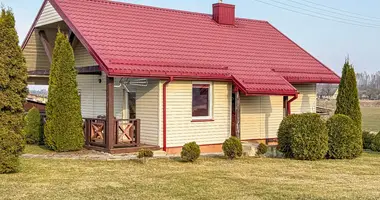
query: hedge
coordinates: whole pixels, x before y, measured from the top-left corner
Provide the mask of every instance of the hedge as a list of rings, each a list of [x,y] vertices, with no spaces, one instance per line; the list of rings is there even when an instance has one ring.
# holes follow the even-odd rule
[[[303,114],[297,114],[291,115],[285,118],[280,125],[278,133],[279,145],[279,150],[284,153],[285,157],[293,158],[301,160],[316,160],[324,158],[328,150],[328,136],[325,122],[321,118],[318,114],[312,113],[307,113]]]
[[[26,142],[29,144],[38,144],[40,143],[41,133],[41,118],[39,110],[37,108],[33,107],[34,108],[30,109],[25,117],[25,127],[24,129],[26,138]]]
[[[372,143],[370,147],[371,150],[376,151],[380,151],[380,131],[379,134],[378,132],[374,138],[373,137]]]
[[[326,125],[328,130],[329,140],[329,150],[327,154],[328,158],[338,159],[353,158],[360,156],[363,148],[362,137],[361,133],[354,121],[349,117],[345,115],[338,114],[333,116],[328,120]]]

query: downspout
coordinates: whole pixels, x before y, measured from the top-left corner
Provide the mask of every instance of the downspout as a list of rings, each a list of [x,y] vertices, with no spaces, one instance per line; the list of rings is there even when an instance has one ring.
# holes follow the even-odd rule
[[[288,100],[287,105],[287,115],[290,115],[291,113],[291,103],[297,99],[298,97],[298,93],[296,93],[293,97],[292,99]]]
[[[167,90],[167,85],[175,79],[171,76],[163,85],[163,151],[166,151],[167,149],[167,143],[166,139],[167,129],[167,125],[166,127],[167,121],[166,110],[167,104],[166,100]]]

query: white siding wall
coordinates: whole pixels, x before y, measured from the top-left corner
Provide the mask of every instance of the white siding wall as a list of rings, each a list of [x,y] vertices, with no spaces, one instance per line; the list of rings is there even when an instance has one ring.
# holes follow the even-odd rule
[[[231,128],[231,97],[232,87],[230,83],[222,82],[213,82],[213,117],[214,121],[206,122],[192,122],[192,81],[172,81],[167,87],[167,147],[174,147],[183,146],[185,143],[195,141],[200,145],[205,144],[219,144],[224,142],[224,140],[230,136]],[[162,118],[161,116],[159,125],[160,129],[160,134],[159,143],[162,147]],[[160,102],[159,105],[160,107],[159,112],[162,117],[162,94],[159,95]],[[160,81],[160,89],[162,89],[164,81]]]
[[[245,140],[252,139],[275,138],[277,137],[277,131],[280,124],[282,120],[284,115],[283,110],[283,96],[241,96],[241,139]]]
[[[160,94],[159,85],[159,80],[148,79],[148,87],[138,87],[136,90],[136,118],[141,120],[141,143],[153,145],[159,145],[159,119],[161,116],[159,110],[159,92]]]
[[[62,21],[62,19],[60,16],[53,7],[50,3],[51,2],[47,2],[47,3],[44,8],[41,15],[36,24],[36,27],[38,27],[49,24],[57,22]]]
[[[294,85],[294,86],[299,92],[300,93],[298,99],[297,99],[291,103],[291,111],[293,114],[297,114],[310,112],[315,113],[316,111],[316,97],[317,99],[316,90],[316,84],[304,84],[300,85]],[[289,97],[289,99],[291,98],[293,97]]]
[[[82,117],[86,118],[95,118],[99,115],[106,115],[106,83],[105,76],[95,75],[77,75],[78,88],[81,94],[81,103]],[[115,115],[118,119],[122,118],[123,108],[123,92],[122,88],[114,88],[114,110]],[[119,80],[115,79],[115,84]],[[99,79],[101,79],[101,83],[99,83]]]

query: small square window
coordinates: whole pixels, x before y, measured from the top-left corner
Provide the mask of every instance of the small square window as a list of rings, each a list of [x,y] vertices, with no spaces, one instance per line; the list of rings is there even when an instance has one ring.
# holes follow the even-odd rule
[[[196,119],[205,119],[211,118],[211,89],[210,84],[193,84],[192,91],[192,117]]]

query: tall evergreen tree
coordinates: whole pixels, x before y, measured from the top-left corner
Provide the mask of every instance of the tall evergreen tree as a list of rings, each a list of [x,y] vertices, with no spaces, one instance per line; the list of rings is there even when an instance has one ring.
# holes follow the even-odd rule
[[[15,29],[15,21],[13,13],[10,9],[1,8],[0,25],[0,173],[9,173],[17,171],[18,165],[19,165],[18,158],[22,152],[24,147],[24,140],[22,131],[24,123],[23,118],[24,113],[23,106],[27,93],[27,71],[25,61],[20,47],[17,33]]]
[[[80,104],[80,98],[78,93],[76,77],[77,76],[77,72],[75,68],[75,63],[73,50],[66,35],[60,31],[58,31],[53,52],[53,56],[49,80],[48,102],[46,108],[47,120],[44,133],[45,135],[45,142],[47,146],[56,151],[72,151],[81,149],[83,147],[84,141],[82,125],[82,120]]]
[[[358,128],[361,132],[362,117],[360,107],[358,93],[356,77],[354,67],[350,64],[348,59],[346,59],[343,69],[342,74],[341,81],[339,85],[337,101],[335,114],[341,114],[346,115],[353,119]]]

